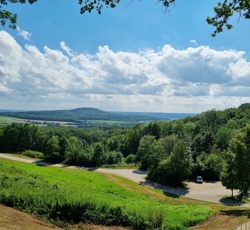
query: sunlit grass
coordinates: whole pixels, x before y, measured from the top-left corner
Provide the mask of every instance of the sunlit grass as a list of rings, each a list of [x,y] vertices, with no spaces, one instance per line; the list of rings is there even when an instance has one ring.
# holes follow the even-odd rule
[[[27,199],[32,199],[32,193],[36,199],[36,195],[40,207],[49,194],[50,203],[55,203],[60,202],[63,207],[63,203],[67,201],[67,206],[71,203],[75,205],[82,202],[89,202],[96,205],[99,211],[104,207],[108,210],[113,206],[117,212],[116,207],[121,207],[121,212],[125,215],[138,215],[138,219],[145,218],[145,221],[148,221],[155,216],[155,219],[160,218],[161,214],[163,217],[163,226],[172,229],[184,229],[208,218],[212,210],[208,207],[191,203],[176,202],[173,198],[168,198],[160,192],[149,194],[145,187],[132,182],[129,182],[117,177],[115,178],[127,186],[121,186],[105,178],[105,176],[98,173],[80,170],[39,166],[6,160],[3,160],[2,167],[10,168],[14,166],[12,173],[16,172],[21,174],[25,172],[27,177],[24,181],[19,178],[23,186],[19,187],[18,183],[14,186],[15,190],[4,191],[11,196],[14,196],[19,192],[30,194]],[[35,182],[30,175],[40,178],[40,183],[38,179]],[[36,183],[34,188],[27,185],[31,183]],[[25,184],[29,191],[25,191]],[[48,188],[42,184],[48,184]],[[28,182],[29,177],[32,182]],[[40,185],[39,193],[37,189]],[[0,190],[1,195],[4,190]]]

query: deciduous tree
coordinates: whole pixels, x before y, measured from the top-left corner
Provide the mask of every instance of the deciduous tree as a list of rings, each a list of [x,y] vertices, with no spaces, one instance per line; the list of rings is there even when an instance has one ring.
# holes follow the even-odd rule
[[[230,142],[230,148],[229,153],[231,157],[226,157],[226,164],[223,172],[221,177],[223,185],[230,189],[238,189],[243,197],[247,196],[250,190],[250,134],[250,125],[247,125],[243,130],[239,132],[234,136]]]

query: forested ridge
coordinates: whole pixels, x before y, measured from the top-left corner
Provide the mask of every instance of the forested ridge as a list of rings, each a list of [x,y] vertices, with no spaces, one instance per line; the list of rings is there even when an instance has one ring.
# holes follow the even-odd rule
[[[248,195],[250,188],[250,104],[243,104],[237,108],[230,108],[222,111],[216,110],[210,110],[193,117],[170,121],[157,121],[146,124],[139,123],[134,126],[128,127],[77,128],[55,127],[43,127],[27,124],[22,125],[15,123],[8,126],[1,126],[0,133],[0,151],[8,153],[22,153],[28,155],[38,156],[52,162],[61,162],[75,165],[97,167],[106,165],[111,165],[132,164],[137,165],[142,169],[148,170],[148,179],[163,184],[179,184],[187,179],[193,179],[195,175],[201,175],[206,180],[217,180],[221,179],[223,184],[228,188],[233,189],[238,189],[243,197]]]
[[[127,114],[123,114],[103,111],[95,108],[75,108],[77,109],[65,110],[57,110],[39,111],[11,112],[0,112],[0,116],[6,116],[24,119],[34,120],[53,121],[61,121],[78,123],[82,123],[88,120],[100,120],[119,121],[135,123],[141,121],[159,120],[160,118],[147,115],[143,115],[139,114],[137,115]]]

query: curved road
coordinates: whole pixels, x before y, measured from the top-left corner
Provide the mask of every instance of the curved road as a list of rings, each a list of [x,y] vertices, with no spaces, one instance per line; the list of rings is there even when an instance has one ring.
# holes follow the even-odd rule
[[[146,171],[131,169],[105,169],[101,168],[92,170],[98,172],[103,172],[117,175],[143,185],[147,186],[173,194],[190,198],[200,200],[228,205],[240,206],[250,208],[250,204],[246,204],[228,199],[224,198],[231,196],[231,191],[222,186],[221,182],[204,182],[203,184],[199,184],[192,182],[187,182],[187,188],[182,188],[167,186],[160,185],[156,183],[151,182],[145,179],[146,175]],[[48,164],[44,162],[32,159],[20,158],[5,154],[0,154],[0,158],[4,158],[17,161],[26,162],[24,163],[42,164],[49,165],[55,167],[66,167],[60,164]],[[72,166],[68,166],[68,168],[75,168],[89,170],[81,167]],[[236,194],[236,191],[233,192]]]

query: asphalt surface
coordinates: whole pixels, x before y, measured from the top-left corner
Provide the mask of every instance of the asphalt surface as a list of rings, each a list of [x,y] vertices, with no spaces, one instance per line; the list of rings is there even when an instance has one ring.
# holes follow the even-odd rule
[[[182,196],[198,200],[206,201],[215,203],[219,203],[230,206],[239,206],[243,207],[250,208],[250,204],[246,204],[241,202],[237,202],[233,200],[226,198],[231,196],[231,190],[226,189],[219,181],[213,182],[205,182],[201,184],[198,184],[194,182],[187,182],[187,188],[182,188],[167,186],[165,186],[149,181],[145,179],[147,172],[142,170],[128,169],[103,169],[105,168],[93,169],[85,168],[74,166],[66,166],[66,167],[71,168],[76,168],[85,170],[89,170],[97,172],[101,172],[113,174],[117,175],[145,186],[147,186],[169,193],[179,196]],[[0,158],[4,158],[17,161],[41,165],[46,165],[56,167],[63,167],[66,165],[56,164],[51,164],[43,162],[38,160],[30,159],[15,157],[10,155],[4,154],[0,154]],[[236,195],[238,191],[234,191],[234,195]]]

